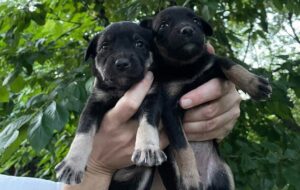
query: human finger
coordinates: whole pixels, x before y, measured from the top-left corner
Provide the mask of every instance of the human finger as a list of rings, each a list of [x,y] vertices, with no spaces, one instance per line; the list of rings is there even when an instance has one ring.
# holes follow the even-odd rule
[[[229,89],[230,82],[226,80],[215,78],[214,78],[204,84],[189,92],[184,95],[180,98],[180,104],[183,109],[188,109],[207,102],[220,98],[223,94],[227,93],[230,88]]]
[[[236,120],[232,120],[230,121],[222,127],[219,128],[213,131],[210,131],[202,133],[188,133],[186,134],[189,141],[203,141],[215,139],[219,142],[225,138],[225,137],[229,135],[233,128],[235,124]]]
[[[241,98],[239,94],[236,90],[234,86],[235,85],[231,85],[231,91],[220,98],[207,103],[188,110],[186,112],[184,116],[184,122],[193,122],[197,121],[208,120],[220,115],[226,112],[235,107],[239,108],[240,104]]]
[[[209,43],[211,42],[207,42],[206,45],[207,51],[212,54],[215,54],[215,50],[214,47]]]
[[[124,95],[117,103],[114,108],[109,111],[108,112],[105,117],[107,117],[104,119],[109,120],[109,121],[118,125],[130,119],[136,112],[141,104],[147,93],[150,88],[153,81],[153,73],[148,71],[143,80],[138,83],[128,90]]]
[[[234,107],[234,108],[228,111],[221,115],[209,120],[204,121],[192,122],[185,122],[184,125],[184,129],[187,134],[190,133],[207,133],[211,131],[214,131],[219,128],[222,128],[223,126],[231,121],[235,121],[238,118],[240,114],[240,110],[238,107]]]

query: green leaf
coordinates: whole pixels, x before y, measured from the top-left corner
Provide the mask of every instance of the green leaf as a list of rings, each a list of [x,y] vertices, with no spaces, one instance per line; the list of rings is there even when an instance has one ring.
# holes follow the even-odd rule
[[[55,129],[59,131],[62,129],[67,122],[69,118],[69,114],[67,110],[63,107],[59,105],[58,106],[54,100],[46,109],[44,112],[43,124],[49,129],[53,130]]]
[[[300,169],[299,167],[297,168],[290,166],[283,168],[283,172],[284,176],[287,181],[288,182],[295,185],[296,186],[300,186],[300,181],[298,177],[299,169]]]
[[[273,3],[276,8],[281,11],[283,8],[283,2],[280,0],[272,0]]]
[[[85,88],[87,92],[91,93],[92,91],[93,85],[95,78],[96,77],[90,77],[86,83],[85,84]]]
[[[26,139],[27,135],[27,130],[26,130],[23,128],[22,127],[19,131],[18,138],[4,150],[3,154],[0,154],[0,165],[5,165],[7,162],[7,160],[11,159],[12,155],[14,155],[18,150],[22,142]]]
[[[22,76],[18,76],[10,85],[11,90],[16,93],[22,90],[25,86],[25,82]]]
[[[17,138],[19,134],[19,129],[31,119],[31,115],[25,115],[18,118],[7,126],[4,129],[0,134],[0,154],[4,152],[6,148],[8,148]]]
[[[296,160],[299,156],[299,153],[296,151],[291,149],[287,149],[284,154],[284,156],[288,159],[292,159]]]
[[[28,135],[29,141],[32,147],[38,152],[46,146],[49,142],[53,134],[53,131],[47,128],[43,123],[43,113],[41,112],[39,112],[32,120],[29,127],[28,131]]]
[[[0,102],[8,102],[9,100],[9,93],[5,87],[4,86],[0,86]]]
[[[46,100],[47,100],[47,95],[43,94],[40,94],[36,95],[29,99],[27,103],[26,102],[26,107],[28,108],[33,106],[34,105],[38,104]]]
[[[9,84],[13,81],[14,81],[17,76],[18,76],[19,72],[20,71],[14,70],[13,72],[9,73],[3,81],[2,85],[4,86]]]
[[[8,127],[4,129],[0,134],[0,155],[4,152],[6,148],[16,140],[19,134],[19,131],[17,130],[13,130],[12,128]]]
[[[270,153],[266,156],[266,160],[267,159],[269,163],[273,164],[277,164],[278,163],[280,158],[279,159],[278,155],[272,152],[268,152]]]
[[[201,11],[201,13],[205,20],[210,20],[211,16],[210,15],[209,9],[207,5],[204,5]]]
[[[251,159],[248,155],[243,154],[242,156],[241,163],[242,169],[244,172],[255,169],[256,168],[257,168],[256,162],[255,162],[252,160]]]
[[[45,10],[42,10],[39,12],[36,11],[32,13],[32,19],[39,25],[44,25],[46,22],[45,17],[46,19],[46,12],[43,11]]]

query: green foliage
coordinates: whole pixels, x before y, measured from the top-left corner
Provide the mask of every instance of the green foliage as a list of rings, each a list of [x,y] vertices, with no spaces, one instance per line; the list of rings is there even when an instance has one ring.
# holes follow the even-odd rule
[[[248,100],[241,103],[242,113],[236,126],[231,134],[221,145],[221,152],[233,170],[238,189],[250,189],[294,190],[300,187],[300,150],[299,145],[300,133],[300,52],[299,27],[300,1],[296,0],[292,1],[274,0],[267,1],[233,0],[222,1],[218,0],[171,0],[167,1],[143,0],[89,0],[85,1],[71,0],[18,0],[16,1],[0,1],[0,82],[0,151],[0,172],[12,175],[41,177],[54,180],[54,166],[65,155],[74,134],[80,112],[85,102],[93,80],[90,73],[89,65],[83,62],[83,54],[89,40],[93,34],[101,30],[109,23],[124,20],[138,20],[150,16],[168,6],[177,4],[192,7],[212,24],[215,32],[214,37],[209,39],[219,54],[229,57],[237,62],[250,68],[256,73],[267,77],[272,81],[273,93],[271,100],[261,103]]]

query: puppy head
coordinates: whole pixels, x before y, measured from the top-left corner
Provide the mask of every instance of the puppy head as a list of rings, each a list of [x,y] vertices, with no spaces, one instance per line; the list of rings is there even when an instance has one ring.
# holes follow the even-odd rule
[[[211,36],[213,32],[211,27],[208,23],[198,16],[190,9],[182,7],[170,7],[160,12],[152,19],[142,21],[140,25],[143,27],[150,28],[154,31],[155,39],[154,37],[155,44],[159,51],[162,56],[172,61],[183,63],[187,63],[191,62],[201,56],[201,55],[205,49],[204,45],[205,45],[206,36]]]
[[[150,44],[152,40],[152,33],[150,30],[143,28],[136,24],[129,22],[119,22],[110,25],[103,31],[94,37],[88,47],[85,56],[85,60],[91,57],[95,60],[92,67],[94,75],[106,86],[121,89],[126,89],[143,78],[145,73],[152,62],[152,56],[150,52]]]

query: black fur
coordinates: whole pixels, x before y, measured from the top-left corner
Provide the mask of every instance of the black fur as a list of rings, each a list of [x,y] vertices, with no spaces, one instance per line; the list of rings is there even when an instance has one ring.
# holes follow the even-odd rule
[[[91,147],[84,147],[84,150],[77,150],[77,145],[86,146],[90,146],[94,136],[99,127],[105,113],[114,106],[121,96],[134,84],[143,79],[145,73],[151,69],[152,63],[151,45],[152,41],[152,34],[151,30],[143,28],[136,24],[129,22],[118,22],[110,25],[103,31],[95,36],[90,42],[85,55],[85,61],[91,57],[94,61],[92,64],[92,71],[95,78],[94,87],[83,111],[82,111],[76,135],[72,144],[69,152],[65,159],[56,167],[57,176],[59,180],[69,184],[73,184],[80,183],[87,159],[91,151]],[[147,121],[151,126],[145,126],[157,129],[158,123],[160,116],[160,109],[159,102],[157,102],[159,94],[157,90],[153,88],[151,93],[147,95],[143,102],[141,107],[136,115],[137,120],[145,117]],[[125,189],[135,189],[131,180],[126,183],[119,183],[120,187],[128,187]],[[153,170],[150,175],[146,173],[149,177],[146,179],[145,188],[149,185],[153,177]],[[156,154],[147,159],[158,159]],[[143,175],[133,180],[143,180]],[[116,183],[112,183],[111,189],[114,189]],[[159,158],[166,156],[162,153]],[[160,164],[160,162],[155,161],[154,164]],[[142,135],[136,138],[144,138]],[[144,172],[139,173],[144,174]]]
[[[136,189],[150,190],[154,177],[155,167],[149,168],[143,168],[137,169],[136,166],[131,166],[132,170],[135,170],[135,172],[131,178],[124,181],[122,181],[112,180],[111,184],[110,185],[109,190],[138,190]],[[147,180],[147,181],[144,185],[140,183],[146,178],[145,174],[146,176],[147,169],[151,173]],[[116,176],[113,176],[113,180],[115,177]]]
[[[178,101],[181,96],[191,90],[213,78],[217,77],[231,80],[233,83],[256,99],[263,99],[268,98],[271,92],[271,88],[267,80],[263,80],[230,60],[226,58],[221,57],[208,53],[205,45],[206,41],[206,37],[212,35],[212,28],[208,23],[198,16],[192,10],[181,7],[170,7],[160,12],[151,19],[143,20],[140,25],[146,28],[151,28],[154,34],[154,59],[157,64],[155,72],[155,77],[162,88],[163,101],[162,120],[170,141],[170,147],[175,153],[175,159],[179,170],[179,174],[176,178],[176,189],[197,189],[230,190],[234,188],[233,180],[230,169],[222,160],[217,152],[217,145],[214,141],[200,142],[193,146],[194,150],[198,149],[196,162],[193,161],[194,157],[189,144],[184,134],[182,127],[182,118],[184,111],[178,105]],[[173,184],[169,182],[174,180],[167,177],[173,177],[177,167],[173,167],[173,175],[170,170],[174,164],[166,163],[162,166],[167,166],[168,170],[159,170],[167,189],[175,189]],[[195,177],[198,172],[201,176],[199,179]]]

